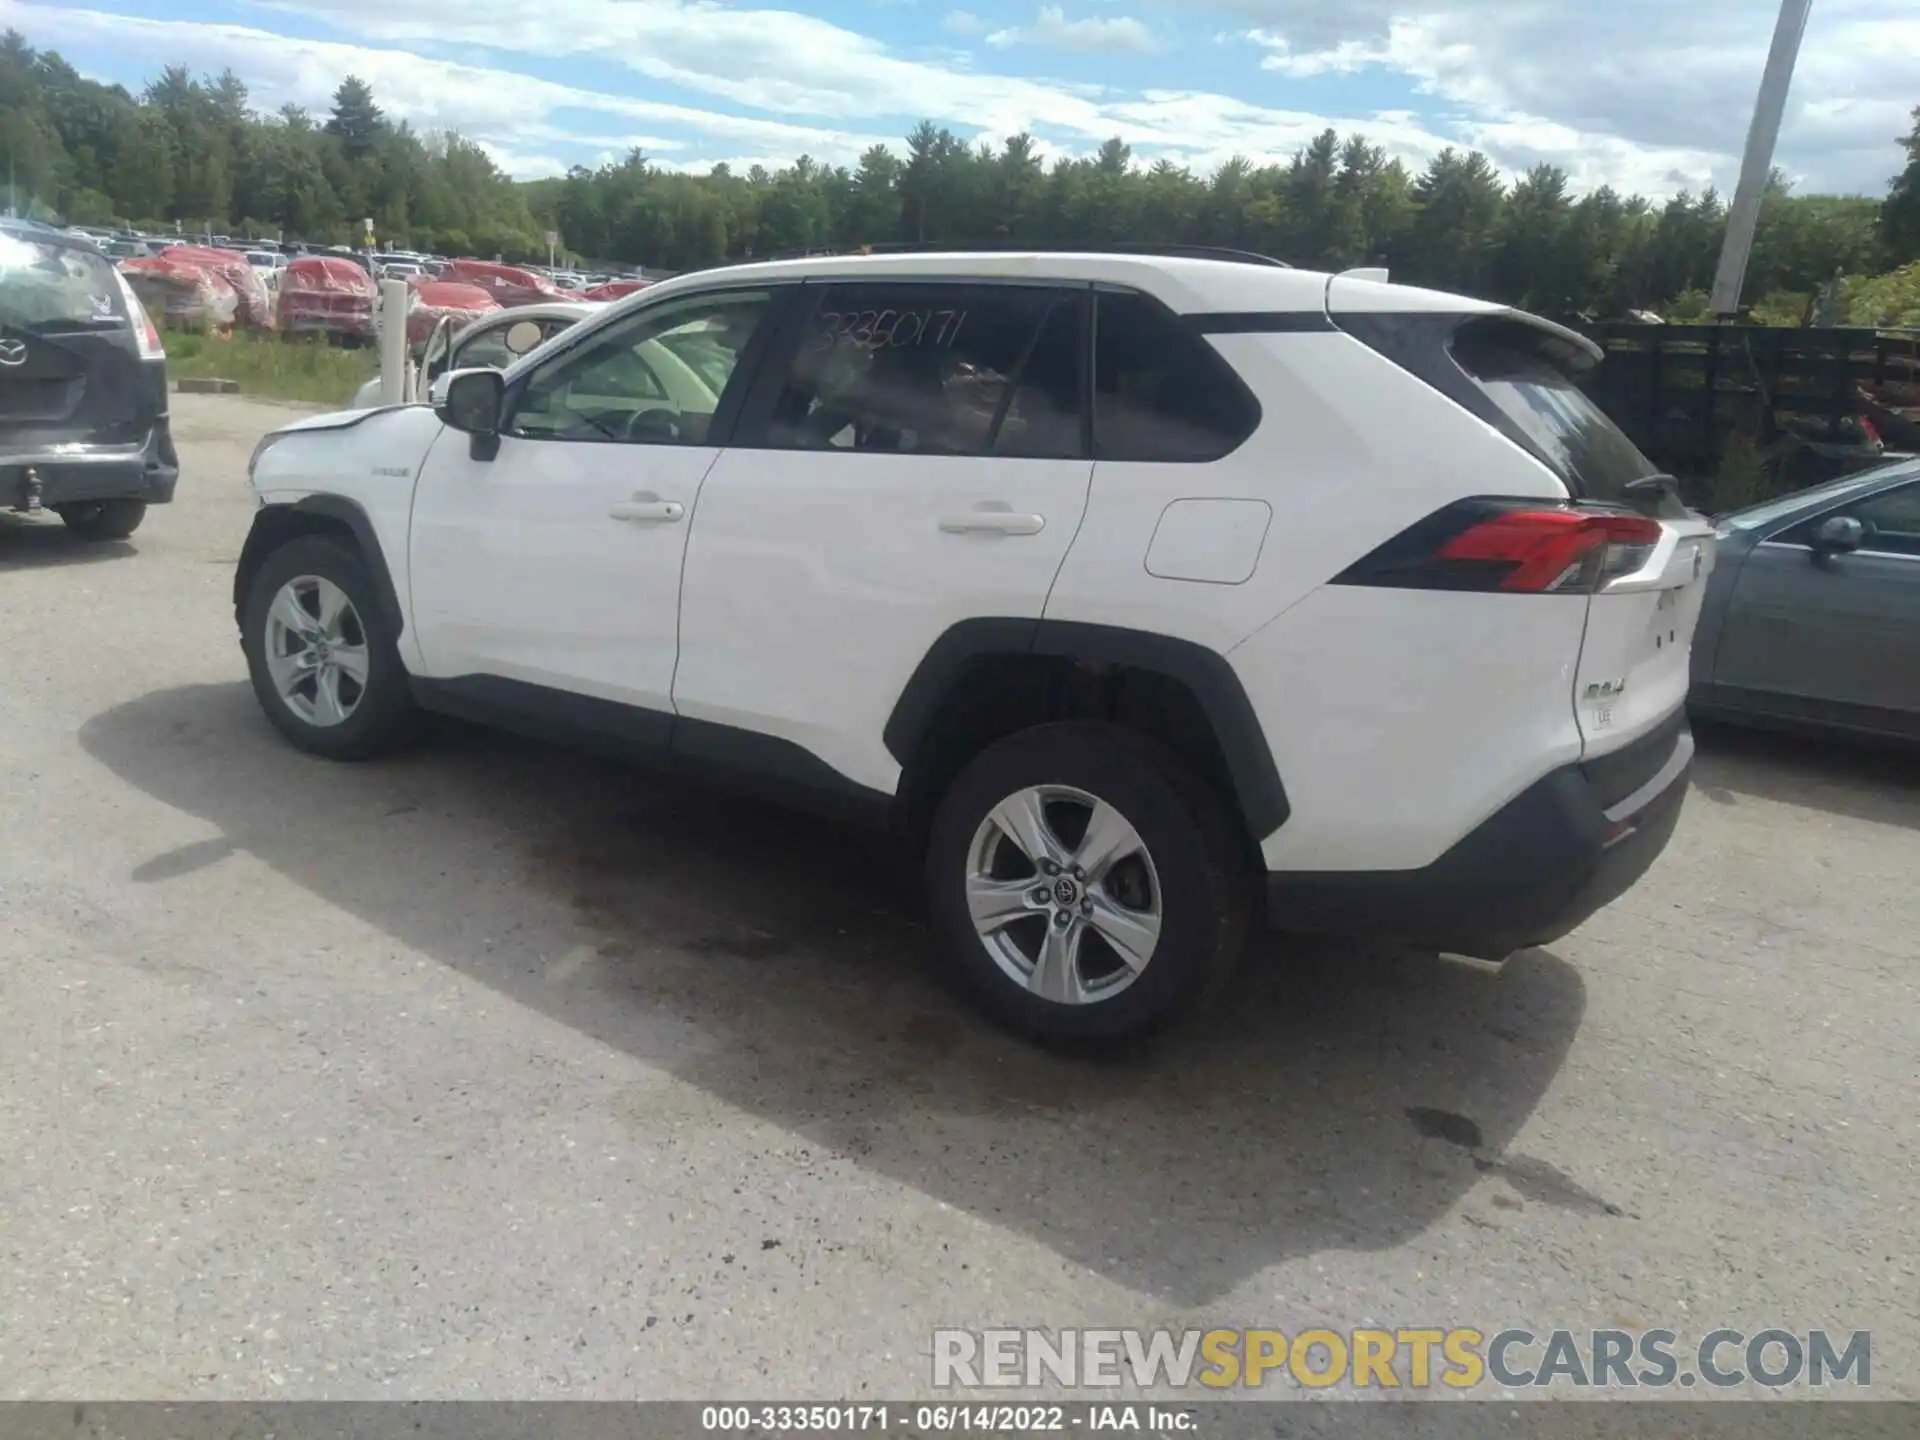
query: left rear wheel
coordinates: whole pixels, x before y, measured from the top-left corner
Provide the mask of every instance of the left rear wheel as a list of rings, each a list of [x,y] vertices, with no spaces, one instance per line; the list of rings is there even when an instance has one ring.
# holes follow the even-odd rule
[[[417,732],[419,716],[371,575],[357,553],[330,537],[308,536],[291,541],[268,556],[252,579],[242,611],[242,641],[255,693],[269,720],[298,748],[330,759],[365,759],[403,744]]]

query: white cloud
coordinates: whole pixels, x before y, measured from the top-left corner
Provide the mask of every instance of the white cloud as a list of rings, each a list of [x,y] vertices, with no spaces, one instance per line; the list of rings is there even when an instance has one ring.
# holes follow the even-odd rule
[[[232,64],[268,107],[287,100],[322,109],[343,73],[362,73],[389,109],[421,126],[457,127],[529,166],[579,159],[630,143],[687,168],[746,154],[777,164],[804,151],[830,163],[851,163],[874,142],[892,143],[924,117],[974,139],[1032,130],[1066,153],[1085,153],[1117,133],[1143,162],[1164,158],[1206,169],[1239,152],[1257,162],[1284,158],[1325,127],[1360,133],[1417,166],[1446,145],[1480,145],[1509,172],[1547,159],[1566,166],[1581,186],[1608,183],[1654,195],[1732,181],[1776,0],[1607,0],[1184,0],[1180,12],[1241,13],[1235,42],[1267,56],[1266,78],[1238,97],[1177,85],[1180,74],[1202,74],[1193,49],[1166,62],[1169,88],[1142,93],[1017,75],[1017,50],[1001,47],[998,73],[949,54],[909,53],[815,15],[702,0],[476,0],[431,12],[382,0],[246,0],[258,14],[296,14],[334,38],[309,40],[236,25],[151,19],[69,7],[69,0],[0,0],[0,24],[22,28],[35,41],[148,74],[176,57],[204,70]],[[1920,57],[1920,16],[1910,0],[1822,0],[1813,15],[1781,156],[1809,187],[1879,191],[1901,162],[1893,137],[1906,131]],[[1321,99],[1353,71],[1398,75],[1431,99],[1341,110]],[[521,74],[531,64],[560,76],[589,61],[597,89]],[[1286,106],[1293,81],[1311,82],[1314,109]],[[1063,26],[1118,23],[1118,16],[1072,21],[1051,5]]]
[[[1267,48],[1270,52],[1261,62],[1261,69],[1275,71],[1291,78],[1304,78],[1326,74],[1348,74],[1365,66],[1384,64],[1390,57],[1388,49],[1365,41],[1343,40],[1328,48],[1301,53],[1295,52],[1283,36],[1257,30],[1245,37]]]
[[[1370,64],[1401,74],[1443,101],[1465,108],[1494,139],[1584,136],[1574,153],[1590,158],[1634,152],[1633,174],[1666,156],[1710,157],[1723,185],[1733,178],[1779,7],[1773,0],[1498,0],[1221,0],[1261,24],[1253,38],[1269,50],[1265,67],[1290,78],[1345,73]],[[1780,147],[1781,163],[1817,187],[1879,192],[1899,161],[1891,139],[1906,130],[1920,66],[1920,10],[1908,0],[1820,0],[1806,31]]]
[[[158,20],[0,0],[0,26],[18,27],[39,44],[72,46],[77,43],[151,62],[154,71],[177,55],[207,73],[230,66],[247,82],[254,106],[268,112],[289,103],[324,113],[343,75],[356,74],[370,83],[383,110],[421,131],[455,128],[520,166],[554,164],[554,148],[573,145],[621,153],[636,146],[650,152],[684,150],[694,142],[660,135],[659,130],[683,129],[728,145],[747,145],[790,157],[806,152],[838,162],[855,160],[862,149],[892,137],[738,115],[581,89],[494,69],[428,58],[402,50],[281,36],[236,25]],[[555,112],[578,110],[603,118],[605,126],[590,130],[553,123]],[[555,173],[517,168],[511,174]]]
[[[1409,121],[1377,125],[1364,116],[1331,116],[1263,107],[1218,95],[1167,90],[1136,94],[950,69],[900,57],[872,39],[790,12],[740,12],[660,0],[552,0],[535,23],[522,3],[474,0],[429,22],[367,0],[300,0],[304,9],[333,17],[362,43],[300,39],[235,25],[158,20],[0,0],[0,24],[17,26],[38,43],[88,47],[151,70],[177,55],[206,71],[229,65],[246,78],[264,109],[290,102],[323,111],[344,73],[367,78],[384,108],[421,128],[454,127],[516,156],[559,157],[566,139],[594,152],[634,143],[689,167],[744,153],[782,162],[805,151],[826,162],[851,164],[872,143],[892,144],[921,116],[952,125],[968,138],[1043,131],[1062,153],[1085,153],[1117,133],[1143,161],[1165,157],[1206,170],[1239,153],[1259,162],[1283,159],[1327,125],[1363,131],[1395,152],[1418,159],[1449,142]],[[513,72],[425,57],[400,46],[451,45],[508,55],[593,56],[762,112],[735,114],[564,86]],[[555,112],[577,110],[605,124],[553,120]]]
[[[976,37],[985,33],[989,27],[989,22],[973,12],[962,10],[951,10],[942,19],[942,28],[947,34],[964,38]]]
[[[1150,53],[1160,47],[1155,35],[1143,22],[1130,17],[1097,17],[1069,20],[1060,6],[1041,6],[1032,24],[999,30],[986,37],[987,43],[997,48],[1028,44],[1058,49],[1097,53]]]

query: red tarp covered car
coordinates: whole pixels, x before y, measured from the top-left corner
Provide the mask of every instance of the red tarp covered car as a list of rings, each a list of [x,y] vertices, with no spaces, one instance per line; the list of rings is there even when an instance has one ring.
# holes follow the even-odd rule
[[[503,308],[485,288],[463,282],[440,280],[423,280],[412,282],[413,298],[408,312],[407,329],[409,345],[417,349],[425,344],[439,320],[450,317],[453,329],[457,330],[481,315]]]
[[[179,260],[196,265],[220,275],[238,298],[237,324],[251,328],[272,329],[276,323],[273,301],[257,269],[239,252],[215,247],[195,245],[175,245],[164,248],[159,258]]]
[[[151,319],[175,328],[224,331],[233,327],[240,305],[239,298],[221,274],[192,261],[169,256],[129,258],[118,266]]]
[[[376,285],[368,271],[354,260],[341,257],[308,255],[292,259],[279,284],[279,328],[290,333],[320,333],[370,343],[376,338],[375,309]]]
[[[475,285],[486,290],[503,307],[507,307],[580,297],[555,285],[552,281],[532,271],[518,267],[470,259],[457,259],[448,262],[437,278],[442,281]]]

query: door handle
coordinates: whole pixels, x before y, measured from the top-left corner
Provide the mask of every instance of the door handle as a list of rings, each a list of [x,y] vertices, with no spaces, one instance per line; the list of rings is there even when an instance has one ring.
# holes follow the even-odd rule
[[[980,509],[960,514],[943,517],[938,523],[941,533],[958,534],[978,533],[1025,536],[1037,534],[1044,528],[1044,517],[1037,514],[1015,512],[1004,509]]]
[[[677,502],[637,498],[615,503],[608,511],[610,518],[630,522],[677,522],[684,517],[684,506]]]

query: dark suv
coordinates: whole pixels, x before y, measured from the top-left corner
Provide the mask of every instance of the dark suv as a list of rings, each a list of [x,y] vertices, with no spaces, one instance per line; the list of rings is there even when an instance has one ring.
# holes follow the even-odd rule
[[[111,261],[90,241],[28,222],[0,218],[0,507],[28,511],[50,506],[76,534],[92,539],[121,539],[137,529],[149,504],[171,501],[179,470],[169,427],[164,348],[153,323]]]

